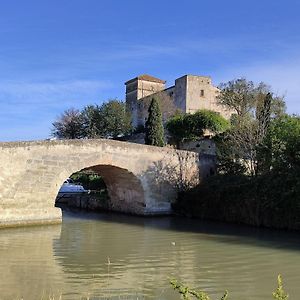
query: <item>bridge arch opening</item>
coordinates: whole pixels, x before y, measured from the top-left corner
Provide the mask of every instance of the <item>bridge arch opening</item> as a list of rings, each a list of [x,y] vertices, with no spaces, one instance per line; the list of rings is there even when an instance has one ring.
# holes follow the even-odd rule
[[[140,181],[134,174],[126,169],[111,165],[106,165],[102,164],[88,167],[69,175],[71,178],[75,179],[75,183],[80,184],[84,189],[84,191],[72,192],[72,187],[68,193],[67,191],[68,183],[64,182],[61,187],[56,198],[55,206],[59,207],[63,206],[61,204],[74,207],[90,209],[91,210],[108,210],[134,214],[139,214],[143,213],[145,206],[144,190]],[[80,183],[80,174],[91,175],[98,179],[88,183],[81,182]],[[79,177],[79,180],[76,180],[76,176]],[[69,186],[75,185],[72,182]]]

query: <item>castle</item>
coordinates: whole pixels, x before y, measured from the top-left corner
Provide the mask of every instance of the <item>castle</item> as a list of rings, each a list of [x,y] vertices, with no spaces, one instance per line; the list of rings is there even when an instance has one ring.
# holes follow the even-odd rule
[[[166,81],[146,74],[134,78],[126,82],[126,104],[132,116],[132,124],[134,128],[145,125],[145,121],[148,115],[148,108],[153,96],[159,101],[163,116],[163,120],[165,121],[178,110],[187,113],[193,113],[201,109],[208,109],[219,113],[227,119],[230,118],[231,112],[218,103],[217,96],[219,93],[219,89],[213,85],[210,77],[205,76],[185,75],[175,80],[175,85],[166,88]]]

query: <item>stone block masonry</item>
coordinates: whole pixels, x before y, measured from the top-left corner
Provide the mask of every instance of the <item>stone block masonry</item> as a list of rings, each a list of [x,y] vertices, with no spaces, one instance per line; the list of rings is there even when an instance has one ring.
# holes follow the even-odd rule
[[[196,185],[200,179],[201,169],[199,157],[197,153],[176,150],[103,139],[104,140],[70,140],[48,141],[22,142],[0,143],[0,227],[33,224],[53,223],[60,222],[62,217],[60,209],[55,207],[55,199],[60,188],[65,179],[75,172],[85,169],[92,169],[101,175],[106,183],[110,199],[110,206],[112,210],[142,215],[171,213],[171,203],[176,197],[177,189],[183,185]]]

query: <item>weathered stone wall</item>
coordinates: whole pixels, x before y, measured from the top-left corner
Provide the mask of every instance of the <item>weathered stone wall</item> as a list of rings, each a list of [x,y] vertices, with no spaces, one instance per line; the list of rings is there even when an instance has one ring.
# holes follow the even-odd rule
[[[199,159],[196,153],[169,149],[108,140],[63,140],[55,141],[0,143],[0,226],[23,224],[60,222],[61,218],[61,209],[53,207],[58,192],[64,180],[73,173],[86,168],[92,168],[104,177],[110,196],[112,209],[119,211],[141,214],[166,213],[170,212],[170,202],[176,198],[176,188],[178,181],[197,183],[199,179]]]
[[[163,90],[165,89],[165,84],[161,82],[155,82],[151,81],[143,80],[136,78],[136,80],[130,81],[126,83],[126,102],[128,110],[131,112],[132,118],[132,126],[136,127],[144,124],[144,114],[143,116],[144,111],[142,106],[140,106],[141,101],[138,100],[148,96]]]
[[[196,152],[200,154],[206,154],[214,156],[216,156],[216,145],[214,141],[212,139],[208,138],[201,138],[203,139],[196,140],[186,141],[179,143],[179,148],[177,149],[183,150]]]
[[[157,92],[161,91],[165,89],[165,84],[163,83],[154,82],[150,81],[142,80],[138,80],[138,86],[137,99],[140,99],[150,95]]]
[[[213,86],[210,77],[200,76],[187,75],[186,78],[187,82],[186,97],[186,113],[193,113],[201,109],[205,109],[217,112],[221,114],[225,118],[229,119],[232,113],[232,112],[227,109],[223,106],[218,103],[217,97],[219,93],[219,89]]]
[[[216,156],[215,155],[205,154],[200,154],[200,163],[201,165],[200,176],[203,180],[204,179],[216,174],[217,172],[216,160]]]
[[[173,116],[178,109],[175,104],[173,95],[174,93],[174,87],[158,92],[145,97],[142,99],[137,101],[137,124],[140,125],[145,126],[146,121],[148,117],[148,110],[152,100],[154,98],[158,101],[162,115],[162,118],[164,123],[172,116]]]
[[[175,80],[174,98],[174,102],[177,108],[184,112],[185,114],[187,111],[187,105],[186,101],[187,91],[187,76],[183,76]]]
[[[107,195],[101,195],[96,193],[90,192],[92,193],[78,193],[70,194],[62,196],[58,196],[56,200],[56,206],[59,207],[63,207],[65,206],[73,208],[85,209],[89,210],[98,211],[106,211],[110,210],[109,201]]]

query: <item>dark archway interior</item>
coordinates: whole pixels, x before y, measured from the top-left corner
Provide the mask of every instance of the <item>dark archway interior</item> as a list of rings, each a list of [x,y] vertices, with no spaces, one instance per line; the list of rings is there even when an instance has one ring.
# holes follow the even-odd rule
[[[109,165],[96,165],[81,170],[70,175],[71,180],[65,181],[57,196],[55,206],[63,208],[70,207],[93,210],[110,210],[129,213],[138,214],[143,212],[145,207],[144,192],[140,180],[132,173],[125,169]]]

